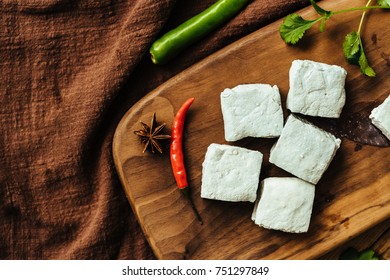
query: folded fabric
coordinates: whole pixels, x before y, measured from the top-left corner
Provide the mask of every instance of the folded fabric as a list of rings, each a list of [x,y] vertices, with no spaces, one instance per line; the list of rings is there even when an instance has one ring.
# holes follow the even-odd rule
[[[25,0],[3,1],[0,7],[0,73],[0,220],[0,259],[154,259],[153,254],[130,208],[116,174],[111,155],[111,141],[118,121],[133,104],[148,92],[166,80],[205,56],[243,36],[307,4],[306,0],[291,1],[283,0],[252,1],[239,15],[198,44],[190,48],[173,62],[163,67],[157,67],[150,62],[147,51],[151,43],[160,33],[180,23],[208,6],[215,1],[133,0],[104,1]]]

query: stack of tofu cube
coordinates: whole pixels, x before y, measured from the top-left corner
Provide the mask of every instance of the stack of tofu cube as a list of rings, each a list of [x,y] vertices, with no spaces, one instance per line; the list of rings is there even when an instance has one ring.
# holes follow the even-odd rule
[[[247,137],[268,138],[278,138],[270,153],[269,162],[291,173],[292,177],[269,177],[260,182],[260,176],[263,157],[261,152],[227,144],[212,144],[208,147],[203,164],[201,194],[202,198],[235,202],[240,201],[254,202],[252,220],[258,225],[265,228],[295,233],[308,232],[315,193],[315,186],[327,169],[341,143],[340,139],[293,114],[288,115],[285,124],[280,95],[278,87],[265,84],[244,84],[222,91],[220,98],[224,124],[225,140],[231,142]],[[293,113],[321,117],[338,118],[345,103],[345,84],[346,72],[342,67],[306,60],[294,60],[289,72],[290,84],[286,107]]]

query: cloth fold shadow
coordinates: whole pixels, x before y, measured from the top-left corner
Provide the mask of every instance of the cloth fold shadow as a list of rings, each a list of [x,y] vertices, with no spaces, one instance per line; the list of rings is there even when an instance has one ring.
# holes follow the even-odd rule
[[[111,142],[116,126],[123,115],[132,105],[150,91],[171,77],[215,51],[273,21],[308,4],[305,0],[252,1],[238,16],[199,43],[190,48],[168,65],[160,66],[153,65],[148,57],[147,51],[151,43],[158,35],[182,22],[211,4],[212,0],[195,1],[153,0],[119,1],[19,0],[0,3],[0,72],[0,165],[0,259],[153,259],[154,255],[147,243],[127,201],[116,174],[111,153]]]

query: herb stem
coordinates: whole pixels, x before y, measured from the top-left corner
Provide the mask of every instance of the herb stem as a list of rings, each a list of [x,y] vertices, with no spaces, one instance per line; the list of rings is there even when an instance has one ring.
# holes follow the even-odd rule
[[[319,22],[321,20],[327,19],[326,18],[326,16],[321,16],[313,20],[313,24]]]
[[[362,14],[361,18],[357,32],[359,35],[360,37],[360,32],[362,27],[366,12],[368,11],[366,10],[364,10]],[[369,6],[372,0],[369,0],[366,5],[366,7],[370,7]]]
[[[381,6],[371,6],[367,5],[363,7],[357,7],[345,9],[337,11],[331,12],[334,14],[340,14],[348,12],[357,11],[364,11],[372,9],[389,9],[389,7]],[[368,2],[368,3],[369,4],[371,1]]]
[[[326,20],[330,18],[331,16],[349,12],[358,11],[363,11],[363,13],[359,26],[358,34],[360,30],[363,22],[364,17],[367,11],[367,10],[376,9],[390,9],[390,7],[382,6],[372,6],[368,5],[370,4],[372,0],[369,0],[366,5],[367,6],[361,7],[357,7],[345,9],[337,11],[333,11],[328,15],[324,15],[317,18],[312,21],[315,23],[324,19]]]

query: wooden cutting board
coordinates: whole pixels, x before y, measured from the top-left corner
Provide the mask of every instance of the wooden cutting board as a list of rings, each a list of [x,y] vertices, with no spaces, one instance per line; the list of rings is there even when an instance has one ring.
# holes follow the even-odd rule
[[[296,59],[308,59],[344,67],[348,72],[346,87],[347,101],[343,111],[343,116],[366,111],[384,100],[390,93],[390,13],[382,11],[371,11],[367,16],[362,34],[368,59],[377,73],[377,78],[369,78],[362,75],[358,67],[349,65],[344,59],[341,46],[345,35],[358,28],[361,12],[354,12],[335,17],[328,21],[325,32],[319,33],[318,26],[308,31],[303,41],[296,46],[287,46],[281,39],[278,32],[281,20],[261,29],[225,48],[176,76],[143,98],[126,113],[117,128],[113,142],[113,154],[116,167],[128,199],[154,252],[159,259],[314,259],[342,244],[357,235],[390,217],[390,148],[359,144],[346,138],[342,138],[342,144],[330,166],[317,186],[311,222],[308,233],[294,234],[260,228],[251,221],[252,203],[233,203],[202,199],[200,195],[202,164],[207,147],[212,143],[226,144],[219,98],[223,89],[245,83],[264,83],[279,86],[286,118],[288,113],[284,106],[288,89],[288,73],[292,61]],[[143,146],[132,131],[141,129],[140,121],[149,123],[155,111],[159,123],[167,123],[166,133],[170,133],[173,117],[183,102],[190,97],[195,97],[186,120],[184,150],[186,158],[186,164],[194,202],[204,221],[203,226],[198,223],[189,205],[177,189],[170,166],[168,142],[163,155],[142,152]],[[260,151],[265,155],[260,179],[271,176],[290,176],[286,172],[269,163],[269,151],[275,140],[247,138],[230,144]],[[337,10],[356,5],[350,1],[326,1],[321,3],[324,9]],[[317,17],[310,6],[298,13],[308,19]]]

